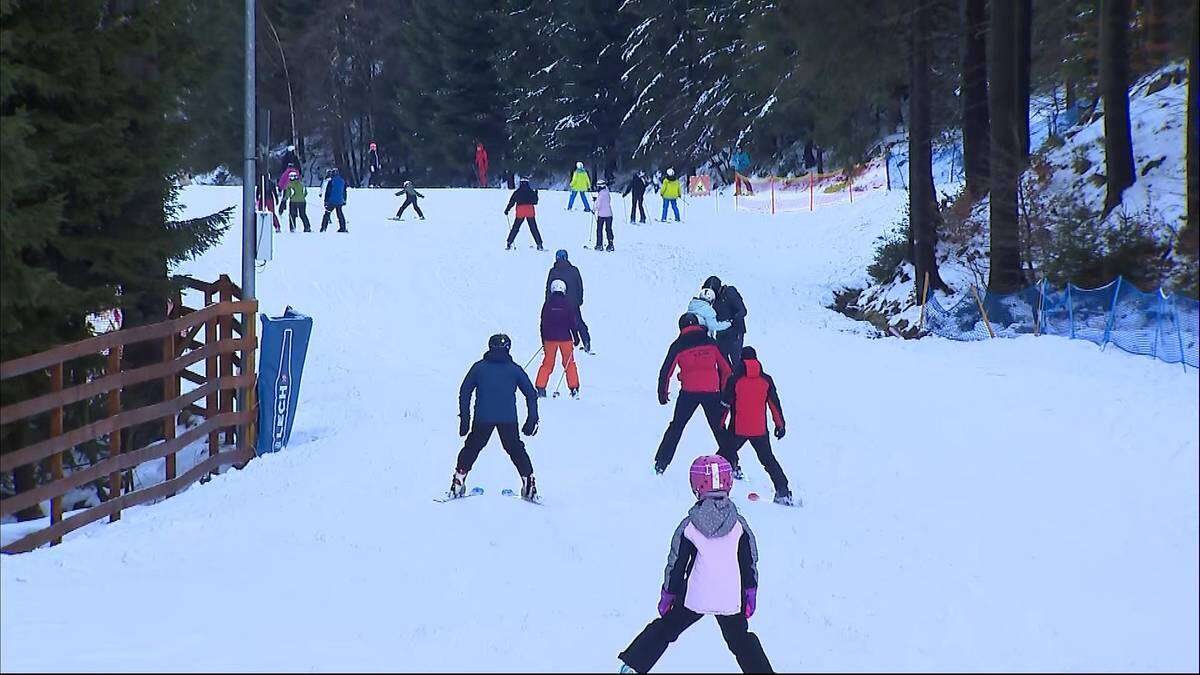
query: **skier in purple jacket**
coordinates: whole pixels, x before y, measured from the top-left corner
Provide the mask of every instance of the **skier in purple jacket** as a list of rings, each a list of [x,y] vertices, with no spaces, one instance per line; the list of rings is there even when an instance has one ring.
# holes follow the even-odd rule
[[[732,481],[732,466],[725,458],[715,455],[697,457],[690,467],[690,482],[698,500],[677,528],[673,536],[658,608],[660,617],[649,624],[618,657],[622,662],[621,672],[648,673],[670,644],[705,614],[714,615],[726,643],[744,673],[765,673],[773,671],[757,636],[748,630],[748,619],[754,614],[758,582],[756,541],[750,527],[728,496]]]

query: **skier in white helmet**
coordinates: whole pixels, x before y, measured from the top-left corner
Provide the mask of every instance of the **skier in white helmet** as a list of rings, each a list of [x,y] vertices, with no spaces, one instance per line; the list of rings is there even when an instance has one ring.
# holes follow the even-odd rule
[[[689,303],[687,311],[697,316],[701,325],[705,326],[710,336],[715,338],[716,332],[731,328],[731,321],[719,321],[712,304],[715,300],[715,293],[709,288],[702,288],[698,293]]]
[[[577,162],[576,167],[571,179],[570,186],[570,195],[567,210],[572,210],[577,194],[582,200],[584,211],[589,213],[592,212],[587,196],[587,192],[591,186],[591,180],[584,166],[583,162]]]

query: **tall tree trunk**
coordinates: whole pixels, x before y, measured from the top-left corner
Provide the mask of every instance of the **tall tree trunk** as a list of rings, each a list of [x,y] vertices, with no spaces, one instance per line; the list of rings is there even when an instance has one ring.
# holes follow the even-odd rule
[[[936,260],[937,224],[939,217],[934,189],[932,164],[929,68],[930,33],[928,4],[926,0],[912,0],[909,114],[909,198],[910,228],[913,244],[916,296],[920,300],[925,294],[925,276],[928,275],[930,289],[947,289],[940,277]]]
[[[991,161],[990,207],[990,264],[989,289],[999,292],[1014,292],[1024,283],[1020,262],[1017,205],[1018,168],[1022,157],[1017,106],[1018,77],[1017,2],[994,1],[990,3],[990,31],[988,48],[989,98],[991,129],[990,149]]]
[[[1022,167],[1030,149],[1030,130],[1029,126],[1030,106],[1033,7],[1032,0],[1017,0],[1017,18],[1016,25],[1017,35],[1016,106],[1018,140]]]
[[[1196,264],[1200,256],[1200,149],[1200,128],[1198,97],[1198,67],[1200,67],[1200,50],[1197,31],[1192,29],[1188,54],[1188,77],[1186,121],[1186,189],[1187,193],[1186,222],[1180,238],[1183,249],[1192,264]],[[1195,28],[1199,11],[1194,1],[1191,24]]]
[[[964,165],[967,191],[974,197],[980,197],[986,194],[989,188],[989,126],[986,36],[987,27],[986,0],[961,0],[962,35],[962,118]]]
[[[1100,85],[1103,97],[1107,186],[1104,214],[1108,214],[1120,203],[1124,190],[1135,183],[1136,177],[1134,167],[1128,99],[1128,56],[1126,43],[1129,19],[1129,0],[1100,0]]]

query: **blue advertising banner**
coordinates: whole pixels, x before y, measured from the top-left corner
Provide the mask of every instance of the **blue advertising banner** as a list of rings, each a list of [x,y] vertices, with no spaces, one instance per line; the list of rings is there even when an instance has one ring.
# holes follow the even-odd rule
[[[288,307],[282,317],[270,317],[261,314],[262,328],[261,335],[260,370],[257,389],[259,404],[257,455],[278,451],[287,445],[294,422],[302,373],[312,326],[312,318],[299,313]]]

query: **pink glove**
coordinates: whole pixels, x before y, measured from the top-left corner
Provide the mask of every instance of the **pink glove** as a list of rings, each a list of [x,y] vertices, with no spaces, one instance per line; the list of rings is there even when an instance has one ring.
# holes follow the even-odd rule
[[[676,596],[665,589],[665,588],[661,590],[660,600],[658,604],[658,612],[660,616],[664,616],[671,608]]]
[[[757,587],[752,587],[744,590],[744,612],[747,619],[751,617],[755,613]]]

